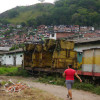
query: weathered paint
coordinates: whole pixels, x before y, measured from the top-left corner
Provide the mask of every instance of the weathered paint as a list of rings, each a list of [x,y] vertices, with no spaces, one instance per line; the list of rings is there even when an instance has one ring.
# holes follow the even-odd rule
[[[77,52],[77,68],[80,68],[82,65],[82,56],[83,56],[82,52]]]
[[[82,64],[83,62],[82,67],[82,71],[86,72],[90,72],[94,73],[95,72],[100,73],[100,49],[91,49],[89,50],[85,50],[83,54],[83,59]]]
[[[11,54],[4,54],[2,57],[2,65],[14,65],[14,58],[16,55],[16,65],[21,65],[22,63],[23,57],[23,53],[15,53],[17,54],[13,53]]]
[[[84,72],[80,70],[77,70],[77,74],[79,75],[83,75],[92,76],[100,77],[100,73],[94,72],[95,73],[91,72]]]
[[[87,72],[92,72],[92,64],[82,64],[82,71]]]

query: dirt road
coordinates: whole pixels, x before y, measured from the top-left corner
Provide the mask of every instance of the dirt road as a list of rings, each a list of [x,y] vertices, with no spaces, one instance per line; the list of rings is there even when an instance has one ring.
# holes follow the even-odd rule
[[[0,76],[0,80],[7,80],[11,79],[13,81],[18,81],[23,82],[30,85],[31,87],[35,87],[41,89],[45,91],[47,91],[58,97],[62,98],[64,100],[69,100],[67,99],[66,99],[67,89],[65,87],[53,85],[47,84],[42,83],[34,82],[35,79],[31,77],[32,78],[28,78],[16,77]],[[73,100],[100,100],[100,96],[95,94],[92,94],[92,93],[80,90],[72,90],[73,94]]]

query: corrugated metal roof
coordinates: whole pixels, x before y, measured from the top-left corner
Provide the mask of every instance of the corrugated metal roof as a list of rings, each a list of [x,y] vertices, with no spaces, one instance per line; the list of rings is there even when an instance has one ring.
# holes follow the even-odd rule
[[[1,54],[8,54],[12,53],[23,52],[23,49],[19,48],[21,49],[11,51],[1,52],[0,53]]]
[[[20,48],[20,49],[7,52],[6,53],[6,54],[11,53],[23,52],[23,49]]]
[[[86,38],[75,40],[73,41],[77,44],[78,43],[84,43],[91,42],[100,41],[100,37],[96,37],[98,38]]]
[[[0,51],[10,51],[8,50],[12,47],[0,47]]]

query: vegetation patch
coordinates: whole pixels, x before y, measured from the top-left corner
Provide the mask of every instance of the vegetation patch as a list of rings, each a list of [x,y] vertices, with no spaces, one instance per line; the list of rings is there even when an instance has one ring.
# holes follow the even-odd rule
[[[43,73],[39,75],[36,81],[49,84],[57,85],[66,86],[65,83],[65,79],[60,75],[61,76],[57,75],[43,75]],[[15,76],[21,76],[26,77],[30,76],[27,71],[19,67],[10,67],[2,66],[4,67],[0,67],[0,75]],[[74,82],[73,88],[76,89],[87,91],[89,91],[96,94],[100,95],[100,86],[97,86],[93,84],[87,83],[89,82],[84,82],[80,83],[79,81],[75,79],[75,84]]]
[[[75,84],[74,82],[73,88],[76,89],[80,90],[89,91],[96,94],[100,95],[100,86],[96,86],[96,85],[84,82],[80,83],[76,78],[75,80]],[[63,86],[67,86],[65,84],[65,79],[63,77],[59,76],[55,75],[57,76],[49,76],[45,75],[41,77],[39,77],[38,81],[41,82],[49,84],[59,85]]]
[[[36,26],[41,25],[41,22],[44,25],[73,25],[90,26],[94,26],[99,28],[100,24],[100,13],[99,9],[100,5],[100,0],[55,0],[57,1],[53,4],[49,3],[41,3],[29,6],[19,6],[5,12],[1,14],[0,13],[0,18],[2,22],[5,23],[9,22],[15,24],[26,23],[26,25],[32,26]],[[6,21],[2,21],[2,20],[6,19],[4,20]],[[31,24],[30,22],[31,20]]]
[[[22,69],[21,67],[17,67],[16,65],[16,67],[12,66],[6,67],[8,66],[3,66],[1,67],[0,68],[0,75],[14,76],[21,76],[25,77],[29,76],[29,75],[26,70]]]
[[[48,76],[44,75],[43,77],[39,77],[38,81],[41,82],[51,84],[64,86],[65,82],[65,79],[57,76]]]
[[[26,89],[22,91],[18,92],[14,93],[16,92],[12,93],[9,93],[4,91],[0,91],[1,96],[0,94],[0,100],[61,100],[61,99],[54,96],[48,93],[38,89],[34,88],[29,88],[31,89]]]

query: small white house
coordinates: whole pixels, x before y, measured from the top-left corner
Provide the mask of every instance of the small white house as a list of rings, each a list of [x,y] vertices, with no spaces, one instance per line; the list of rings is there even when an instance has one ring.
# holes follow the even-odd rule
[[[20,50],[16,50],[7,52],[3,54],[2,55],[1,65],[15,65],[13,66],[18,65],[22,65],[23,57],[23,52],[21,48]]]

